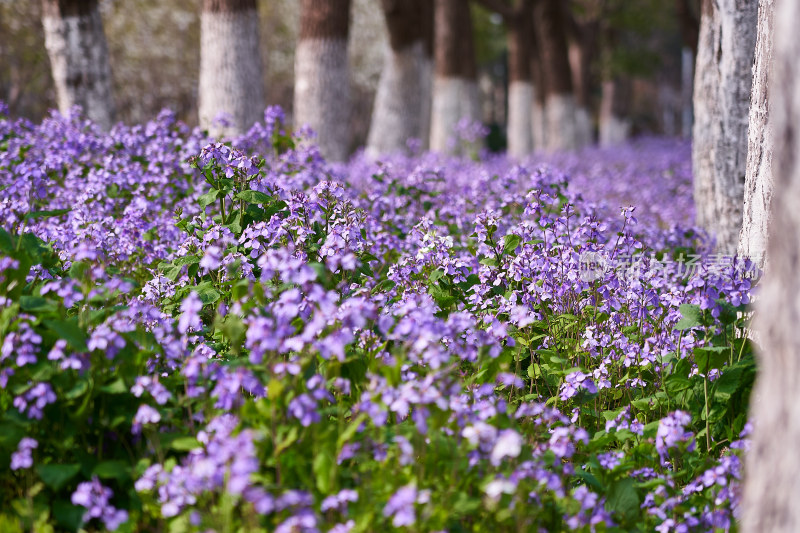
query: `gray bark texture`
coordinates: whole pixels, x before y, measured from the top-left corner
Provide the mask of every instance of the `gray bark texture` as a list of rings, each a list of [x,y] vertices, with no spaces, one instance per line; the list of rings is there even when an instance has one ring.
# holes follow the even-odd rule
[[[57,95],[58,106],[61,113],[67,114],[73,106],[81,106],[86,116],[105,130],[109,129],[114,119],[114,109],[111,85],[111,73],[108,49],[97,0],[85,1],[43,0],[43,22],[45,41]]]
[[[432,25],[432,5],[426,0],[383,0],[383,8],[390,39],[385,51],[383,68],[375,99],[366,151],[373,155],[407,150],[407,139],[414,138],[426,142],[432,85],[431,77],[432,59],[429,55],[426,26],[420,22],[423,17],[429,17]]]
[[[693,159],[697,223],[716,237],[717,251],[724,254],[735,254],[742,222],[742,210],[747,152],[747,134],[757,22],[757,0],[703,0],[694,89],[695,122],[693,132]]]
[[[262,119],[265,106],[262,62],[260,56],[258,18],[255,0],[246,1],[236,0],[205,0],[201,18],[200,66],[198,100],[200,126],[215,136],[234,136],[244,133],[256,122]],[[226,117],[225,123],[219,123],[215,119],[222,115]]]
[[[750,258],[760,266],[764,266],[769,220],[769,213],[773,188],[772,165],[773,139],[769,123],[769,81],[771,77],[774,0],[759,0],[758,33],[755,56],[749,122],[747,164],[745,180],[743,222],[739,239],[738,254]]]
[[[755,321],[758,337],[762,340],[758,358],[759,372],[751,403],[751,419],[754,423],[751,446],[746,458],[743,500],[742,531],[749,533],[787,533],[800,531],[800,455],[796,451],[800,436],[800,404],[797,400],[797,392],[800,388],[800,246],[800,134],[797,127],[800,123],[800,41],[797,37],[797,28],[800,21],[800,3],[793,0],[776,0],[774,17],[774,61],[770,86],[770,119],[774,142],[773,162],[775,191],[772,201],[772,215],[768,251],[767,271],[760,289]]]
[[[296,127],[309,126],[317,133],[316,141],[323,156],[331,161],[343,161],[348,157],[350,146],[349,124],[350,114],[350,77],[347,48],[350,0],[302,0],[301,5],[301,29],[295,57],[294,120]]]

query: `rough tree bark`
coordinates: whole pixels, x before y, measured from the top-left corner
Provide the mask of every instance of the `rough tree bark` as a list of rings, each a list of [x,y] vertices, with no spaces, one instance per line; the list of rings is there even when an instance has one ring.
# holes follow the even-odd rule
[[[347,158],[350,145],[348,130],[350,111],[350,85],[347,50],[347,43],[349,28],[350,0],[301,0],[300,34],[295,57],[294,120],[296,127],[309,126],[317,133],[317,142],[323,156],[331,160],[341,161]]]
[[[716,237],[717,251],[726,254],[735,254],[742,222],[742,210],[746,163],[748,118],[757,22],[757,0],[703,0],[695,77],[693,147],[694,186],[697,223]]]
[[[774,0],[760,0],[758,10],[758,34],[756,47],[749,121],[747,163],[745,181],[743,219],[742,229],[739,237],[738,252],[739,256],[750,257],[758,266],[763,266],[767,240],[769,221],[769,214],[773,188],[772,165],[773,139],[769,123],[769,82],[772,68]]]
[[[434,34],[435,72],[434,76],[430,141],[431,149],[435,151],[449,151],[449,142],[453,136],[455,127],[461,118],[480,120],[479,92],[478,90],[472,24],[468,0],[435,0],[435,30]]]
[[[599,145],[605,147],[614,146],[625,142],[630,135],[631,123],[627,117],[631,93],[630,80],[618,77],[602,82],[602,94],[600,110],[599,131]]]
[[[566,38],[565,15],[563,11],[566,7],[561,0],[541,0],[536,7],[537,40],[541,51],[542,67],[545,79],[545,103],[546,141],[547,149],[553,151],[569,150],[577,147],[576,118],[575,120],[576,107]]]
[[[432,61],[430,57],[427,30],[432,23],[426,24],[427,20],[433,18],[433,6],[429,0],[381,0],[389,35],[389,42],[384,57],[384,64],[376,96],[366,151],[374,155],[405,150],[407,140],[411,138],[424,139],[426,126],[426,100],[430,98]]]
[[[59,110],[66,115],[75,104],[81,106],[86,116],[104,129],[109,129],[114,119],[114,109],[111,85],[111,73],[107,42],[105,37],[97,0],[42,0],[42,18],[46,47],[51,64],[51,69],[56,89]]]
[[[749,533],[786,533],[800,531],[800,456],[795,451],[800,435],[800,404],[797,400],[797,392],[800,385],[800,267],[800,173],[800,70],[797,59],[800,52],[800,42],[797,38],[797,26],[800,21],[800,3],[793,0],[775,0],[774,5],[774,60],[770,90],[770,121],[774,142],[773,162],[775,191],[772,201],[772,215],[768,251],[767,271],[761,286],[755,321],[762,346],[758,356],[759,371],[751,405],[751,418],[754,422],[751,446],[746,458],[743,503],[742,531]]]
[[[199,124],[215,136],[227,135],[232,136],[244,133],[256,122],[262,119],[265,106],[262,63],[260,55],[258,17],[256,0],[204,0],[202,8],[199,85],[198,92]],[[223,115],[226,119],[221,122],[214,120]]]

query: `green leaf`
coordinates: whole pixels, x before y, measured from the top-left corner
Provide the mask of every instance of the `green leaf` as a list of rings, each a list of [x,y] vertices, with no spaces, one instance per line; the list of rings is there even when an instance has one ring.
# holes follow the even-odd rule
[[[75,532],[80,528],[86,509],[80,506],[76,506],[65,500],[57,500],[52,505],[53,516],[58,524],[62,526],[69,531]]]
[[[50,210],[36,211],[28,213],[24,218],[26,220],[41,218],[46,218],[60,216],[70,212],[72,209],[57,209],[55,210]]]
[[[341,450],[342,446],[350,440],[355,434],[361,425],[367,418],[366,413],[360,413],[357,417],[352,420],[347,427],[339,436],[337,440],[337,449]]]
[[[740,380],[743,372],[742,367],[734,366],[724,371],[720,377],[720,378],[715,381],[715,386],[714,397],[717,401],[728,402],[732,395],[736,393],[740,386]]]
[[[189,264],[200,263],[200,257],[196,255],[186,255],[188,256],[183,256],[176,259],[172,262],[176,266],[181,266]]]
[[[55,491],[59,490],[80,471],[80,464],[39,464],[34,468],[44,483]]]
[[[93,474],[103,479],[111,479],[124,480],[130,478],[130,466],[123,461],[117,460],[112,460],[108,461],[104,461],[96,465],[93,470]]]
[[[219,193],[217,190],[213,190],[199,197],[197,201],[199,206],[202,208],[204,208],[213,203],[216,199]]]
[[[665,380],[665,386],[668,393],[673,394],[686,390],[692,387],[691,381],[685,377],[677,375],[669,375]]]
[[[44,320],[43,322],[46,327],[56,333],[60,338],[65,340],[76,350],[82,352],[89,351],[86,343],[87,337],[86,333],[78,326],[77,318],[67,320]]]
[[[698,367],[698,371],[703,375],[707,375],[710,370],[722,368],[729,359],[730,349],[727,347],[721,347],[714,346],[710,347],[694,348],[695,361]]]
[[[324,494],[329,493],[332,489],[335,481],[336,469],[336,463],[335,459],[328,449],[323,449],[317,453],[313,461],[312,469],[316,479],[317,488]]]
[[[203,304],[206,305],[216,302],[222,295],[215,289],[210,281],[206,281],[194,287],[193,289],[197,294]]]
[[[621,515],[627,518],[633,518],[638,513],[640,502],[638,494],[636,490],[634,480],[630,478],[625,478],[614,483],[609,489],[607,499],[607,505],[608,509]]]
[[[251,190],[246,190],[237,194],[235,197],[237,199],[243,200],[250,203],[257,204],[267,204],[273,201],[273,198],[264,193],[259,191]]]
[[[514,253],[516,249],[520,244],[522,240],[520,236],[515,234],[509,234],[504,237],[504,255],[510,255]]]
[[[21,296],[19,301],[21,309],[25,311],[40,312],[55,311],[57,307],[54,301],[41,297],[33,296],[24,295],[26,296]]]
[[[169,447],[170,448],[176,451],[188,451],[202,447],[201,443],[194,437],[187,436],[185,437],[179,437],[175,439],[170,442]]]
[[[122,394],[129,392],[129,390],[122,378],[118,378],[112,382],[105,385],[100,388],[100,391],[109,394],[113,395]]]
[[[702,324],[702,311],[698,305],[692,304],[681,304],[680,310],[682,317],[676,325],[675,330],[684,330],[703,325]]]

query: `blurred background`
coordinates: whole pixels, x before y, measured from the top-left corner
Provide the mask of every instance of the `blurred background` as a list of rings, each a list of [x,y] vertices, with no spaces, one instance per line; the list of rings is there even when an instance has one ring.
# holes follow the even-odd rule
[[[562,1],[575,96],[591,110],[593,135],[597,139],[605,80],[616,81],[616,95],[605,95],[617,114],[625,117],[631,134],[688,135],[691,118],[691,68],[699,15],[695,1],[626,0],[574,0]],[[100,0],[100,9],[109,48],[117,120],[135,124],[154,117],[163,108],[169,108],[190,125],[198,124],[198,78],[200,55],[200,24],[202,0]],[[57,104],[43,33],[40,1],[0,0],[0,99],[8,104],[11,116],[40,120]],[[348,49],[352,103],[349,116],[351,150],[366,143],[375,96],[381,73],[388,34],[381,0],[352,0]],[[509,86],[507,29],[502,16],[486,7],[491,2],[470,2],[482,121],[490,127],[489,148],[502,149],[505,145]],[[267,104],[283,106],[291,121],[296,43],[298,39],[301,2],[294,0],[267,0],[258,2],[261,53],[264,64],[264,89]]]

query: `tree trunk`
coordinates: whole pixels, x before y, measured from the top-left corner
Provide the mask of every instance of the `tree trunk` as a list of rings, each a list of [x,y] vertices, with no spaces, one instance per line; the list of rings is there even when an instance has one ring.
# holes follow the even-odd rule
[[[624,143],[630,135],[631,123],[627,116],[631,93],[630,80],[617,77],[610,80],[604,81],[602,85],[602,97],[600,115],[600,126],[599,143],[603,148]]]
[[[569,47],[569,59],[575,88],[576,108],[576,139],[578,147],[589,146],[593,141],[592,106],[591,94],[594,83],[592,72],[592,65],[598,44],[598,27],[596,22],[581,24],[575,24],[575,31],[574,40]]]
[[[533,22],[532,4],[525,2],[521,3],[517,2],[517,7],[511,17],[506,18],[508,45],[509,78],[507,136],[508,142],[508,155],[515,158],[521,158],[530,154],[533,150],[533,112],[534,88],[532,79],[531,38]]]
[[[97,0],[43,0],[43,22],[45,41],[57,94],[58,106],[62,114],[67,114],[74,105],[81,106],[86,116],[104,129],[109,129],[114,119],[114,110],[111,83],[111,74],[107,42],[105,37]]]
[[[431,149],[437,151],[448,151],[452,148],[449,143],[461,118],[480,120],[479,94],[478,90],[472,24],[468,0],[435,0],[435,71],[433,89],[430,143]]]
[[[317,133],[317,142],[323,156],[331,160],[341,161],[347,158],[350,146],[349,128],[350,108],[350,85],[347,48],[349,25],[350,0],[301,0],[300,34],[295,58],[294,119],[295,126],[309,126]]]
[[[262,119],[265,106],[262,63],[260,55],[258,17],[256,0],[204,0],[201,17],[201,35],[198,101],[200,126],[215,136],[234,136],[244,133],[256,122]]]
[[[695,79],[694,100],[695,119],[693,141],[693,161],[695,181],[695,200],[698,224],[716,237],[717,251],[726,254],[735,254],[742,222],[742,210],[747,152],[747,134],[750,96],[757,21],[757,0],[703,0]]]
[[[770,208],[773,187],[772,164],[773,141],[769,123],[769,81],[771,77],[774,0],[760,0],[758,15],[758,34],[756,47],[749,120],[747,163],[745,182],[743,218],[742,230],[739,237],[738,252],[740,256],[750,257],[758,266],[763,266],[767,240]]]
[[[742,527],[743,532],[786,533],[800,531],[800,457],[794,450],[800,437],[800,404],[796,398],[800,383],[800,292],[800,203],[800,130],[800,71],[797,60],[800,53],[800,42],[797,38],[797,26],[800,21],[800,3],[792,0],[774,1],[774,59],[769,100],[769,119],[774,141],[773,163],[775,192],[773,200],[766,275],[760,288],[756,324],[762,344],[758,359],[759,371],[751,405],[751,418],[754,423],[751,446],[746,458]],[[767,9],[773,2],[762,2],[762,7]]]
[[[389,44],[386,49],[384,64],[377,92],[368,141],[367,151],[372,154],[390,153],[405,150],[408,139],[413,138],[422,140],[424,136],[425,101],[430,95],[430,81],[431,61],[428,52],[426,25],[421,22],[424,18],[433,16],[432,6],[428,0],[383,0],[383,8],[389,34]]]
[[[538,151],[542,151],[546,150],[545,90],[545,76],[543,70],[541,51],[538,44],[538,40],[536,36],[536,24],[532,24],[533,35],[531,37],[531,67],[533,86],[532,131],[533,150]]]
[[[576,102],[573,93],[573,87],[567,47],[565,21],[563,10],[565,7],[560,0],[540,0],[536,8],[537,37],[541,53],[543,71],[545,79],[545,103],[546,138],[547,149],[553,151],[570,150],[577,148],[576,113]]]

